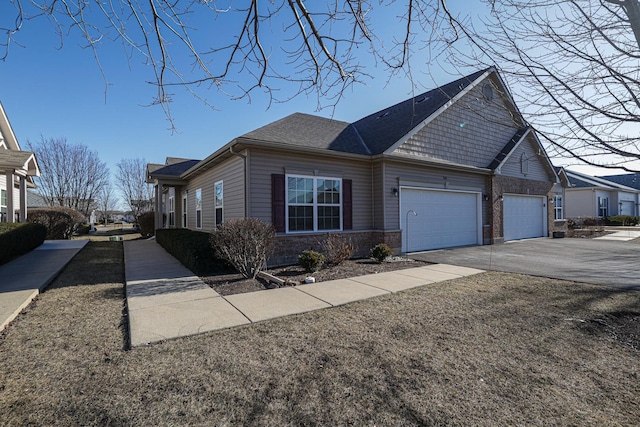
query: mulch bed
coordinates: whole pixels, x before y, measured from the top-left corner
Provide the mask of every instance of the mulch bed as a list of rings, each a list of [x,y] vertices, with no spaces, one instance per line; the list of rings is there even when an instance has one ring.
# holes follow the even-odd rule
[[[366,259],[348,260],[337,266],[326,267],[315,273],[307,273],[298,265],[270,269],[265,271],[281,279],[300,284],[310,275],[318,282],[341,279],[402,269],[421,267],[430,263],[403,258],[395,257],[381,264],[372,259]],[[265,290],[275,286],[262,279],[246,279],[239,274],[226,274],[206,276],[200,278],[222,296]]]

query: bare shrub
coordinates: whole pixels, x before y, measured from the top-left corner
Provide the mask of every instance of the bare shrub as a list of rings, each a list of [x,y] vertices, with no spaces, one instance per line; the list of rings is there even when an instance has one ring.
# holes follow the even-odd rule
[[[339,234],[328,234],[321,246],[325,257],[325,261],[327,265],[336,266],[351,258],[356,249],[351,240]]]
[[[216,254],[230,263],[246,278],[255,278],[260,271],[264,268],[268,259],[273,252],[274,248],[275,229],[272,225],[254,218],[243,218],[226,221],[211,232],[210,240]]]
[[[34,223],[43,224],[47,229],[46,239],[51,240],[55,240],[70,239],[72,235],[82,224],[86,222],[84,215],[71,208],[61,207],[49,207],[45,208],[29,209],[28,221]]]

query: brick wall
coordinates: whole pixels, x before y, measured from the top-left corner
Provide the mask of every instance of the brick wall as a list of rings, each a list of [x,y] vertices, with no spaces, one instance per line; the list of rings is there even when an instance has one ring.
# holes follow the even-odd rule
[[[502,194],[516,194],[538,196],[547,196],[547,227],[550,234],[554,229],[554,213],[552,207],[549,205],[548,200],[553,197],[553,182],[538,181],[499,175],[494,175],[491,179],[491,186],[490,203],[492,203],[492,209],[490,209],[491,221],[493,221],[493,243],[504,243],[503,204],[499,199]]]
[[[280,234],[276,236],[275,251],[273,255],[268,262],[269,266],[289,265],[296,264],[298,256],[305,250],[310,250],[321,251],[322,242],[326,239],[327,234],[315,234]],[[394,254],[400,253],[401,248],[401,231],[360,231],[346,232],[338,233],[350,239],[356,247],[355,257],[369,257],[371,248],[377,244],[382,242],[387,244],[394,250]]]

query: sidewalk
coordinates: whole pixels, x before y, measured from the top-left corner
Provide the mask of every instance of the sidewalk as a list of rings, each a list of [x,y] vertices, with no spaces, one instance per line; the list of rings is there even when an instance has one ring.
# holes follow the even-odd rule
[[[377,296],[384,295],[432,283],[464,277],[482,272],[476,269],[440,264],[305,285],[226,296],[221,296],[161,248],[156,241],[124,241],[126,290],[130,327],[130,345],[134,347],[164,340],[247,324],[275,318],[344,304]]]
[[[88,242],[87,240],[47,240],[36,249],[15,259],[8,263],[0,266],[0,331],[4,329],[43,289],[47,287],[71,260]]]
[[[612,233],[607,235],[595,238],[595,239],[602,240],[630,241],[640,237],[640,230],[636,227],[616,227],[614,228],[605,228],[606,231],[612,231]]]

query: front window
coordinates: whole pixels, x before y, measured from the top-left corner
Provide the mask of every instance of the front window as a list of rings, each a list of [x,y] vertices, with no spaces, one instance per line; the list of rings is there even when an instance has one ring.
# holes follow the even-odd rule
[[[215,183],[215,197],[214,201],[215,209],[215,222],[216,226],[222,224],[223,220],[223,181],[219,181]]]
[[[187,199],[187,193],[183,193],[182,198],[182,225],[183,229],[188,227],[187,206],[188,206]]]
[[[200,229],[201,227],[202,229],[202,193],[201,189],[197,189],[196,192],[196,228]]]
[[[175,226],[175,199],[172,195],[172,197],[169,197],[169,226],[171,227]]]
[[[603,217],[607,217],[608,215],[609,200],[608,197],[598,197],[598,216]]]
[[[297,176],[287,176],[287,217],[288,231],[292,232],[305,231],[319,231],[340,230],[342,222],[341,213],[341,179]]]
[[[7,195],[6,190],[2,189],[1,191],[0,189],[0,222],[7,222]]]
[[[559,220],[563,219],[563,199],[562,195],[555,195],[554,198],[554,218],[555,220]]]

